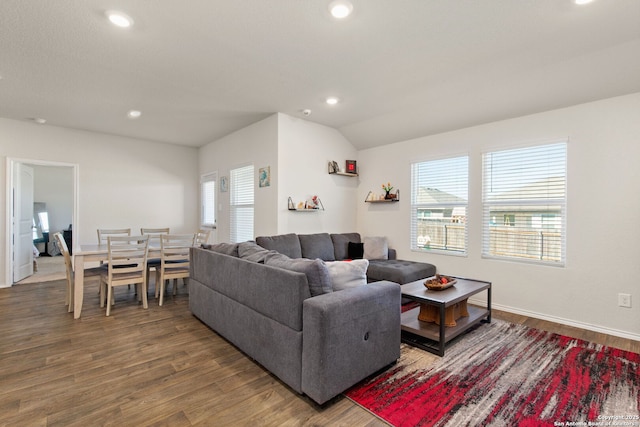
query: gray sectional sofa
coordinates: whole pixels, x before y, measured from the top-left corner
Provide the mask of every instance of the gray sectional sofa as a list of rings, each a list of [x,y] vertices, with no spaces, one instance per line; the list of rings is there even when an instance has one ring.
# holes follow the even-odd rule
[[[400,285],[385,280],[367,284],[351,287],[338,291],[331,289],[326,263],[317,259],[293,259],[284,254],[262,248],[253,242],[236,244],[219,244],[207,249],[191,248],[191,275],[189,285],[189,308],[195,316],[271,372],[298,393],[305,394],[319,404],[323,404],[361,380],[395,362],[400,357]],[[346,266],[354,263],[334,263]]]

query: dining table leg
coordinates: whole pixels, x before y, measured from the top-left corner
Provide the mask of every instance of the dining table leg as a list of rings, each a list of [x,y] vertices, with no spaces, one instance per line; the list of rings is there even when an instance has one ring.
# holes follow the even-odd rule
[[[74,319],[80,318],[81,313],[82,309],[84,290],[84,255],[74,255],[75,262],[74,269],[75,270],[74,279]]]

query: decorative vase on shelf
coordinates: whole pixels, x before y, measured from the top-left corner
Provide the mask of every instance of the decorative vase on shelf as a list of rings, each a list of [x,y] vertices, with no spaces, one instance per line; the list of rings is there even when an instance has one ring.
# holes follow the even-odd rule
[[[394,198],[395,196],[390,193],[390,191],[386,191],[385,198],[385,199],[389,200]]]

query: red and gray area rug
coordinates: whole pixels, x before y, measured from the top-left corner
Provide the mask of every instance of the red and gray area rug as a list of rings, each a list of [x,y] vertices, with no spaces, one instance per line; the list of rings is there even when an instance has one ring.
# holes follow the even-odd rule
[[[403,344],[401,357],[397,364],[376,376],[362,382],[345,392],[346,396],[369,411],[395,426],[521,426],[617,425],[640,426],[640,355],[511,323],[495,320],[490,324],[484,324],[464,335],[448,346],[444,357],[440,358]]]

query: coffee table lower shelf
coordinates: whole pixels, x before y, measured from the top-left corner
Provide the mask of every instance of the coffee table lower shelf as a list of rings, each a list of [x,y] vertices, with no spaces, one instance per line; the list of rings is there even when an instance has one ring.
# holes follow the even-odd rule
[[[469,316],[460,318],[456,322],[456,326],[448,327],[444,327],[444,332],[443,343],[440,339],[440,326],[432,322],[425,322],[418,320],[418,315],[420,311],[419,307],[403,313],[401,319],[402,341],[427,351],[443,356],[445,344],[482,321],[489,321],[490,317],[489,309],[468,305]]]

